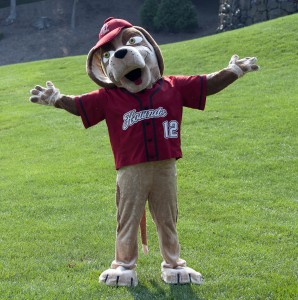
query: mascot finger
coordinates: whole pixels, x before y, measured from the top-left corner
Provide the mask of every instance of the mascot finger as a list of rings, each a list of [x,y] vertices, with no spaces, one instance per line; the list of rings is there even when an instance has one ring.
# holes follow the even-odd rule
[[[239,58],[240,57],[236,54],[234,54],[231,58],[229,64],[235,64],[236,62]]]

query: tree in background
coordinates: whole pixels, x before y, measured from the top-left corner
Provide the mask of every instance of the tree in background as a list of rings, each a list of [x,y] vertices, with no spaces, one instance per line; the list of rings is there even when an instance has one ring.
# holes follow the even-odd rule
[[[156,14],[154,18],[154,26],[157,31],[174,32],[174,33],[179,32],[191,32],[195,31],[198,27],[198,23],[196,10],[194,6],[190,0],[186,0],[182,1],[178,0],[162,0],[159,6]]]
[[[141,12],[141,18],[143,25],[149,29],[152,29],[156,31],[173,32],[191,32],[195,31],[198,27],[198,22],[196,9],[190,0],[163,0],[159,1],[149,0],[145,0]]]
[[[141,19],[143,26],[147,28],[149,30],[154,30],[154,18],[156,14],[159,4],[160,1],[158,0],[145,0],[141,10]]]
[[[9,25],[13,23],[16,19],[16,0],[10,0],[10,13],[9,15],[4,22],[5,25]]]
[[[0,8],[6,7],[10,6],[10,13],[3,23],[5,25],[10,25],[14,23],[16,19],[17,14],[16,13],[16,6],[22,4],[22,5],[27,4],[29,4],[35,2],[39,2],[43,3],[45,1],[39,0],[12,0],[2,1],[0,0]],[[38,29],[45,29],[49,27],[49,18],[44,16],[36,16],[39,18],[33,22],[32,26]],[[76,25],[76,18],[77,4],[80,0],[68,0],[64,2],[68,2],[72,1],[71,16],[70,24],[72,29],[75,29]],[[59,3],[63,4],[63,0],[58,0],[54,1],[50,1],[53,2]],[[0,39],[3,37],[1,34]],[[53,3],[53,7],[55,7],[54,5]]]
[[[73,0],[72,12],[71,21],[71,28],[74,29],[75,29],[76,25],[76,5],[79,0]]]

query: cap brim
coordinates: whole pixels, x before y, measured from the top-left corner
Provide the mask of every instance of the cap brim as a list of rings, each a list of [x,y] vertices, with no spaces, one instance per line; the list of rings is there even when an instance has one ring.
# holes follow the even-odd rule
[[[121,30],[126,27],[124,25],[123,27],[119,27],[111,31],[107,34],[102,37],[93,48],[96,49],[112,41],[121,31]]]

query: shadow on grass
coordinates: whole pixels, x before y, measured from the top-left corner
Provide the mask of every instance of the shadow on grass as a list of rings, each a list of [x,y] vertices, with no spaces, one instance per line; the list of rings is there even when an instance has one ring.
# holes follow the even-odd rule
[[[162,282],[158,282],[154,280],[150,280],[150,284],[151,284],[150,288],[147,287],[139,283],[139,285],[135,288],[128,288],[128,291],[131,293],[135,300],[142,300],[165,299],[181,300],[183,299],[192,300],[200,300],[201,298],[196,295],[192,288],[192,284],[178,285],[170,285],[170,290],[167,289],[168,285]]]

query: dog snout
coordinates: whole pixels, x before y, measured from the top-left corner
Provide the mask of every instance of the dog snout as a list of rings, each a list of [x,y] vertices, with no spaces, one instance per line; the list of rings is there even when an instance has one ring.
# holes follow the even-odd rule
[[[116,51],[114,55],[115,57],[119,59],[123,59],[126,55],[128,51],[126,50],[128,49],[121,49],[117,51]]]

